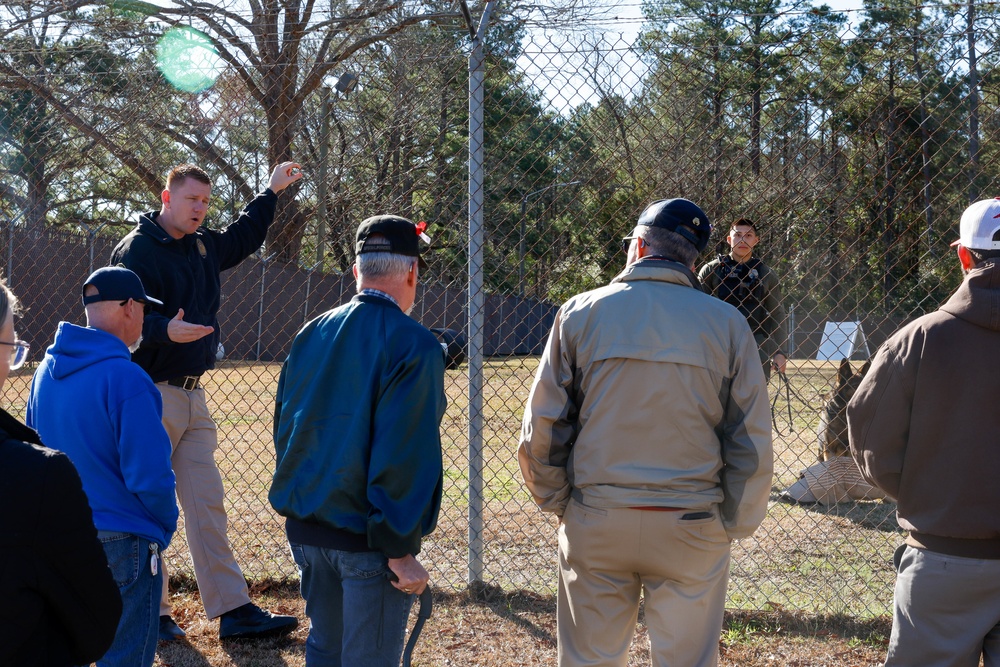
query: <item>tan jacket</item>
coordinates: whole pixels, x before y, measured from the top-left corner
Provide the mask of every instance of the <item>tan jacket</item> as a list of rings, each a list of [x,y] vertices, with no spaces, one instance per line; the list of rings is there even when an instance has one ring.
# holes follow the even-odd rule
[[[677,263],[646,258],[630,266],[605,287],[572,297],[558,312],[525,409],[519,455],[522,476],[539,507],[561,516],[572,493],[586,505],[609,508],[652,506],[705,509],[717,503],[730,539],[748,537],[764,518],[773,474],[769,403],[756,345],[745,318],[733,307],[694,288],[694,277]]]

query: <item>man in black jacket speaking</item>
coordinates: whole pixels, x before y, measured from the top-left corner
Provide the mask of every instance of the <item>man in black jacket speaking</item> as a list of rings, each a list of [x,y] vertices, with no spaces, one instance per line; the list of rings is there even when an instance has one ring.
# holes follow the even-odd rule
[[[207,406],[201,375],[214,366],[219,340],[218,312],[221,298],[221,271],[234,267],[261,247],[274,216],[278,193],[302,177],[298,163],[286,162],[275,167],[267,189],[250,202],[236,221],[220,231],[202,227],[211,196],[211,181],[207,173],[193,164],[178,165],[169,174],[161,196],[162,210],[141,215],[138,225],[115,247],[111,260],[136,272],[145,287],[165,302],[163,306],[145,316],[141,346],[132,357],[152,378],[163,398],[163,423],[172,444],[172,464],[176,478],[178,499],[184,512],[185,530],[202,600],[208,618],[220,617],[220,638],[256,637],[290,632],[298,625],[294,616],[275,616],[250,602],[246,581],[229,545],[221,475],[213,457],[218,445],[216,425]],[[160,609],[160,640],[181,639],[185,634],[171,618],[165,577]]]

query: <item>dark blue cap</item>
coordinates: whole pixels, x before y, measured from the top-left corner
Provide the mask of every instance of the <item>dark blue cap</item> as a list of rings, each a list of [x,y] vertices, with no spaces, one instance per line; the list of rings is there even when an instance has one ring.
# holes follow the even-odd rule
[[[84,293],[89,285],[95,287],[98,293],[83,297],[84,305],[97,302],[108,301],[125,301],[129,299],[144,303],[163,305],[162,301],[151,297],[146,294],[140,279],[135,273],[128,269],[120,266],[99,268],[85,280],[83,287]]]
[[[703,252],[708,244],[712,228],[707,216],[700,207],[688,200],[681,198],[675,198],[656,201],[647,206],[640,216],[637,225],[663,228],[676,233],[684,238],[695,246],[699,253]]]

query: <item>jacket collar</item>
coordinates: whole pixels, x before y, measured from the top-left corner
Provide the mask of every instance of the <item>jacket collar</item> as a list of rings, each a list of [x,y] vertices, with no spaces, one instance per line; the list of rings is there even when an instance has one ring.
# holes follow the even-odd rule
[[[43,445],[36,431],[23,424],[4,410],[0,408],[0,432],[6,433],[9,438],[32,444]]]
[[[184,241],[188,235],[181,239],[174,239],[158,224],[157,220],[160,214],[156,211],[152,211],[141,215],[138,224],[138,228],[141,233],[154,239],[161,243],[166,244],[176,241]]]
[[[387,298],[368,293],[360,293],[362,294],[357,294],[352,298],[352,302],[371,304],[378,305],[386,307],[393,308],[402,312],[399,306],[393,301]]]
[[[621,282],[629,282],[646,280],[672,283],[691,287],[699,291],[703,291],[698,280],[692,271],[681,263],[661,258],[644,258],[627,267],[611,281],[612,283]]]
[[[971,270],[957,290],[941,308],[941,310],[979,326],[996,331],[1000,330],[1000,260],[991,259]]]

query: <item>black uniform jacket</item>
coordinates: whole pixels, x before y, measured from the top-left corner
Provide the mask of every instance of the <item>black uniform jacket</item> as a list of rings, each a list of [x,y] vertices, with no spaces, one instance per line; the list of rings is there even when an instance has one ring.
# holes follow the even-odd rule
[[[132,357],[157,382],[185,375],[200,375],[214,366],[220,337],[218,318],[221,296],[221,271],[233,268],[261,247],[274,216],[277,197],[269,188],[256,197],[233,223],[221,231],[203,227],[180,239],[173,239],[157,222],[158,212],[143,214],[137,226],[120,242],[112,253],[111,265],[122,264],[139,275],[147,294],[165,303],[145,317],[142,346]],[[167,325],[182,307],[185,321],[214,327],[214,333],[192,342],[180,344],[171,342],[167,335]]]

